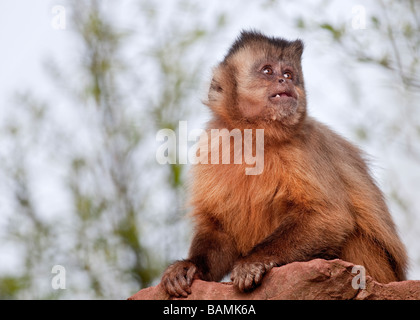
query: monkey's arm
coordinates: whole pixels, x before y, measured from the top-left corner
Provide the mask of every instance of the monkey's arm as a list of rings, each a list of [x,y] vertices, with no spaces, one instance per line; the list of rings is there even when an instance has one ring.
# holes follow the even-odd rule
[[[191,292],[190,288],[194,277],[209,281],[218,281],[222,279],[224,275],[230,271],[235,260],[239,255],[232,240],[221,228],[218,222],[213,219],[205,219],[205,221],[200,221],[197,228],[191,245],[188,259],[177,261],[169,267],[162,276],[162,284],[169,295],[180,297],[180,296],[187,297]]]
[[[342,223],[343,219],[338,218],[341,222],[337,221],[334,215],[330,217],[320,213],[311,211],[303,211],[299,212],[293,212],[289,214],[275,231],[252,249],[248,254],[237,261],[232,271],[231,277],[234,284],[240,291],[250,290],[261,282],[264,274],[274,267],[286,264],[295,261],[306,261],[318,257],[327,258],[332,258],[337,257],[341,246],[352,227],[351,219],[347,219],[346,223]]]

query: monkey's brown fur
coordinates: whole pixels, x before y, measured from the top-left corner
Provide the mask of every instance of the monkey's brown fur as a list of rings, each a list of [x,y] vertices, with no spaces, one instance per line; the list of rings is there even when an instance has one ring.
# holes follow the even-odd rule
[[[170,295],[183,296],[188,295],[194,276],[206,280],[218,281],[229,272],[235,286],[241,291],[250,290],[260,283],[264,274],[273,267],[296,261],[304,261],[316,258],[339,258],[365,267],[368,275],[383,283],[405,279],[407,259],[404,247],[399,239],[381,192],[369,174],[367,166],[358,149],[325,126],[306,115],[306,100],[301,63],[303,44],[299,40],[290,42],[280,38],[270,38],[256,32],[243,32],[224,59],[215,70],[209,93],[208,105],[214,116],[207,129],[215,129],[264,129],[264,171],[258,175],[245,175],[246,164],[198,164],[193,167],[192,194],[193,215],[196,225],[188,259],[176,262],[167,269],[162,278],[162,284]],[[232,148],[224,152],[233,153],[233,143]]]

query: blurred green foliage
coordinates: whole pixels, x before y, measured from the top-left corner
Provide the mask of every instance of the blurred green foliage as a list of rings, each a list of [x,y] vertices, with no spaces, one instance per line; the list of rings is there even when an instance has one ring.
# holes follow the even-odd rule
[[[183,214],[185,166],[177,164],[163,167],[154,162],[155,153],[154,144],[156,132],[163,127],[177,130],[179,120],[187,119],[199,82],[201,56],[192,60],[188,52],[203,43],[211,30],[205,30],[197,17],[187,28],[178,26],[178,20],[162,21],[158,3],[140,0],[136,5],[139,18],[146,23],[146,28],[121,28],[112,17],[112,3],[91,0],[80,3],[66,2],[67,13],[71,13],[70,24],[76,53],[70,67],[49,62],[46,69],[55,79],[57,89],[68,102],[69,114],[76,118],[77,126],[64,127],[65,119],[54,118],[54,101],[43,100],[31,93],[17,95],[16,103],[20,111],[11,112],[3,133],[15,152],[1,155],[1,165],[11,187],[11,206],[16,213],[7,221],[5,238],[11,245],[23,249],[15,255],[25,260],[22,268],[12,274],[0,275],[0,298],[36,298],[40,299],[84,297],[93,298],[125,298],[156,280],[169,260],[144,240],[153,233],[165,234],[166,220],[174,227]],[[59,182],[71,205],[66,211],[56,213],[52,219],[46,217],[34,195],[38,186],[34,186],[28,174],[38,166],[30,159],[40,152],[50,165],[64,171]],[[67,268],[67,290],[51,290],[51,267],[58,262]],[[174,10],[194,17],[201,8],[191,1],[175,1]],[[129,59],[125,55],[127,44],[138,40],[152,42],[146,47],[139,47],[137,54]],[[215,34],[223,27],[225,17],[221,15],[215,17]],[[170,244],[160,244],[159,250],[171,250]],[[163,209],[152,203],[162,197]],[[155,66],[152,73],[144,66]],[[158,39],[158,29],[164,29]]]

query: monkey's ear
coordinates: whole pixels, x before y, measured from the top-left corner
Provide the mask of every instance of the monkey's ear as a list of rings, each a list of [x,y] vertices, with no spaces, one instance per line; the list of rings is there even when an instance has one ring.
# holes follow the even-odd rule
[[[211,102],[217,101],[223,98],[224,87],[223,82],[223,68],[219,65],[218,67],[213,70],[213,77],[211,81],[208,96],[208,101]]]
[[[237,74],[236,68],[229,64],[222,62],[213,70],[213,77],[210,85],[207,102],[205,102],[214,113],[225,119],[236,119],[239,115],[231,115],[235,112],[237,103],[236,100],[236,79],[234,75]]]
[[[302,40],[299,39],[294,41],[293,40],[292,45],[293,49],[298,57],[300,59],[301,59],[304,48],[304,44]]]

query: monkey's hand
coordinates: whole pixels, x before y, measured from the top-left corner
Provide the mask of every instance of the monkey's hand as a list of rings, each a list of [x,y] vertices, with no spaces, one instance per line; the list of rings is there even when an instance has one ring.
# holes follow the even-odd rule
[[[266,273],[274,267],[277,266],[277,263],[268,259],[263,259],[260,261],[248,261],[244,258],[237,261],[234,266],[231,275],[231,279],[234,285],[239,291],[243,292],[252,290],[261,283],[264,275]]]
[[[187,297],[191,292],[191,286],[194,276],[197,272],[197,267],[192,262],[181,260],[182,261],[177,261],[168,267],[162,276],[161,283],[163,287],[170,296],[181,297]]]

